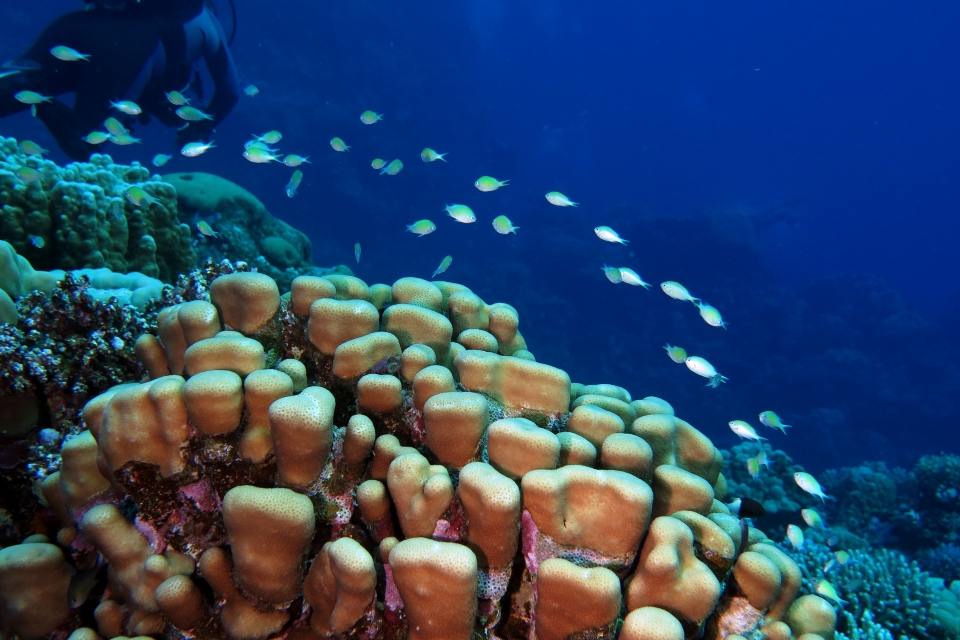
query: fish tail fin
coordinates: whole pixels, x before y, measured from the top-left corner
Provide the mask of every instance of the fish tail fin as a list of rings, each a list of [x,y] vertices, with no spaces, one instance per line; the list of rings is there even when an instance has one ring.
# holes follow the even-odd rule
[[[643,282],[642,281],[641,286],[646,289],[650,289],[651,288],[651,284]]]
[[[580,203],[572,202],[571,201],[571,206],[576,207],[578,207]]]
[[[500,181],[500,186],[506,186],[510,184],[510,180],[508,179],[506,180]]]
[[[790,425],[781,425],[779,428],[784,435],[787,435],[786,430],[787,429],[793,427]]]
[[[438,154],[438,159],[445,162],[449,162],[445,160],[444,156],[448,154],[450,152],[446,152],[448,153]]]
[[[726,330],[729,323],[727,322],[721,321],[720,326]]]

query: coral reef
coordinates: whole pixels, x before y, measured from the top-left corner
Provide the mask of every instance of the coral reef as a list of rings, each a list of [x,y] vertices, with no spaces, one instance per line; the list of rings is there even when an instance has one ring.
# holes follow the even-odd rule
[[[203,172],[164,174],[163,179],[175,188],[181,218],[195,223],[204,220],[215,230],[217,237],[196,237],[197,252],[218,262],[223,259],[246,261],[256,270],[273,278],[281,288],[288,290],[293,279],[299,275],[323,276],[329,273],[353,274],[344,266],[328,269],[313,266],[311,242],[304,234],[271,215],[260,201],[247,190],[224,178]]]
[[[822,540],[824,536],[816,532],[809,532],[802,551],[783,546],[784,551],[798,563],[804,579],[804,591],[811,592],[824,576],[836,587],[839,597],[847,601],[840,613],[837,625],[837,635],[853,639],[910,638],[921,640],[944,638],[947,632],[940,620],[942,616],[935,611],[941,601],[942,581],[931,580],[925,572],[899,552],[883,548],[856,549],[849,551],[849,560],[843,564],[836,563],[833,551]],[[834,564],[829,573],[824,573],[824,568],[833,559]]]
[[[795,599],[801,584],[800,568],[761,533],[744,525],[722,503],[722,457],[712,443],[659,398],[634,399],[620,386],[572,384],[564,371],[535,361],[518,329],[519,315],[509,304],[488,304],[462,285],[404,278],[389,286],[342,275],[296,278],[287,297],[268,276],[210,264],[178,283],[178,303],[159,312],[156,335],[142,334],[134,347],[149,377],[114,387],[85,404],[82,431],[62,445],[62,467],[42,481],[42,493],[61,524],[55,536],[29,536],[0,555],[0,596],[6,630],[27,640],[74,631],[81,637],[160,634],[173,638],[522,638],[613,637],[622,626],[624,639],[748,636],[763,634],[833,640],[836,615],[818,595]],[[70,572],[89,577],[86,590],[71,587]],[[105,583],[97,576],[99,556],[108,564]]]
[[[106,268],[119,273],[136,271],[168,283],[194,268],[197,261],[191,242],[191,230],[178,219],[175,191],[170,185],[150,176],[149,170],[136,163],[130,166],[114,164],[109,156],[94,154],[88,163],[71,163],[62,168],[38,156],[27,156],[20,152],[16,140],[1,138],[0,143],[0,235],[38,269],[59,269]],[[23,180],[16,174],[24,168],[38,172]],[[140,187],[147,197],[130,196],[129,187]]]

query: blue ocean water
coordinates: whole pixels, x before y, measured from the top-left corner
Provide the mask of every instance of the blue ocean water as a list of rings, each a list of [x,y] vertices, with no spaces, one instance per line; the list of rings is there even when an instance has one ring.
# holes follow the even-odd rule
[[[253,192],[272,213],[311,236],[316,264],[346,263],[367,282],[389,282],[406,275],[429,277],[446,254],[454,257],[446,278],[469,286],[488,302],[507,301],[520,310],[522,332],[539,360],[566,369],[576,382],[621,384],[637,397],[660,395],[722,448],[738,442],[725,423],[773,409],[795,428],[786,435],[762,432],[811,471],[877,459],[909,467],[922,454],[960,450],[954,426],[960,422],[960,342],[952,324],[960,313],[958,76],[960,9],[955,3],[854,2],[823,4],[685,2],[603,3],[493,1],[397,3],[357,0],[347,3],[236,1],[237,29],[233,49],[242,85],[255,84],[261,93],[242,100],[215,134],[217,148],[198,158],[175,157],[163,171],[207,171],[224,176]],[[52,0],[41,7],[3,3],[0,59],[15,57],[53,17],[81,6],[79,0]],[[249,164],[241,155],[244,140],[273,128],[283,132],[282,151],[311,156],[297,197],[283,193],[292,168]],[[155,124],[135,131],[145,145],[108,149],[117,162],[148,161],[158,152],[171,152],[173,133]],[[669,299],[655,285],[676,280],[722,311],[728,330],[704,324],[693,305]],[[664,354],[665,342],[707,359],[731,381],[715,389]],[[0,121],[0,133],[56,147],[38,122],[23,114]],[[655,287],[650,291],[605,280],[602,265],[632,268]],[[473,206],[478,223],[461,226],[442,212],[448,202]],[[397,176],[382,176],[368,166],[374,157],[403,159],[406,168]],[[509,187],[483,194],[471,185],[482,174],[510,180]],[[430,217],[439,229],[423,239],[404,232],[405,224]],[[592,230],[607,224],[631,242],[625,246],[603,243]],[[505,214],[520,228],[514,237],[495,234],[490,221]],[[543,195],[557,189],[582,205],[576,208],[554,208]],[[419,161],[424,146],[448,153],[449,163]],[[352,145],[349,153],[335,153],[327,143],[335,135]],[[386,115],[369,127],[357,117],[367,108]],[[360,264],[353,262],[354,242],[364,247]]]

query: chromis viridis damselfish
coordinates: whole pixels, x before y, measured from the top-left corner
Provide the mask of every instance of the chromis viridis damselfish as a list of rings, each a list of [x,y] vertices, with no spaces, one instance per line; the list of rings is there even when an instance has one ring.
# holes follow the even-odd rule
[[[62,61],[89,61],[90,57],[90,54],[83,54],[70,47],[62,45],[58,45],[51,48],[49,51],[54,57]]]
[[[508,217],[504,215],[499,215],[492,222],[492,224],[497,233],[504,235],[512,233],[514,234],[520,227],[514,226]]]
[[[476,221],[476,217],[473,211],[469,206],[460,204],[451,204],[446,206],[445,210],[450,217],[459,222],[466,224],[474,223]]]
[[[209,150],[215,147],[212,140],[210,143],[196,142],[190,142],[185,144],[181,149],[181,154],[187,157],[197,157],[205,153]]]
[[[795,550],[802,550],[804,542],[804,535],[802,529],[798,526],[793,524],[789,524],[786,529],[786,537]]]
[[[354,250],[355,259],[358,264],[360,262],[361,252],[361,245],[358,241],[358,243],[355,243]]]
[[[601,268],[604,274],[609,281],[615,284],[621,283],[623,281],[622,274],[619,268],[607,266],[606,264]]]
[[[243,90],[246,95],[250,97],[253,97],[259,94],[259,89],[255,85],[251,84],[246,86]]]
[[[97,145],[101,144],[105,142],[111,138],[111,134],[105,132],[95,131],[88,134],[82,139],[86,142],[90,144]]]
[[[182,95],[181,91],[171,91],[164,94],[166,98],[172,105],[178,106],[190,105],[191,100]]]
[[[759,421],[765,426],[772,428],[779,429],[786,435],[786,428],[792,428],[792,426],[784,424],[776,413],[768,410],[769,411],[764,411],[759,414]]]
[[[371,167],[376,170],[382,169],[387,163],[386,161],[380,158],[375,158],[371,163]]]
[[[214,231],[210,225],[205,221],[201,220],[197,222],[197,228],[203,236],[218,238],[218,233]]]
[[[815,590],[817,594],[834,604],[841,605],[846,605],[850,603],[840,598],[836,589],[830,582],[825,579],[821,579],[817,584]]]
[[[402,161],[398,159],[394,159],[389,163],[381,169],[380,174],[383,175],[384,174],[394,176],[398,174],[402,170],[404,165]]]
[[[832,497],[825,494],[824,493],[818,481],[810,474],[806,472],[796,472],[794,475],[795,482],[802,490],[812,495],[819,497],[824,503],[828,498],[832,499]]]
[[[449,153],[438,153],[430,148],[424,148],[420,155],[423,162],[433,162],[439,160],[446,162],[445,157]]]
[[[428,219],[423,219],[413,223],[413,224],[407,226],[406,230],[417,235],[420,237],[433,233],[436,229],[436,225]]]
[[[28,183],[40,181],[43,177],[43,174],[39,171],[31,167],[25,166],[19,166],[14,170],[14,174],[23,182]]]
[[[252,146],[245,150],[243,154],[244,158],[251,162],[261,164],[280,161],[279,156],[267,150],[254,146]]]
[[[297,190],[302,180],[303,175],[300,169],[294,171],[288,183],[285,187],[285,191],[288,197],[292,198],[297,194]]]
[[[140,206],[158,203],[158,200],[148,194],[142,187],[136,185],[132,185],[125,190],[124,190],[123,194],[130,203],[136,206]]]
[[[747,468],[748,472],[752,479],[757,479],[760,474],[760,465],[757,459],[752,457],[747,460]]]
[[[362,123],[369,125],[373,124],[383,119],[383,114],[378,114],[370,110],[366,110],[360,115],[360,119]]]
[[[121,146],[125,146],[129,145],[142,143],[142,139],[133,137],[128,133],[115,135],[110,135],[109,141],[114,144]]]
[[[746,422],[741,420],[733,420],[727,423],[731,430],[742,439],[757,441],[767,440],[766,439],[758,435],[753,427]]]
[[[29,140],[24,140],[19,143],[19,148],[21,152],[27,155],[42,155],[49,152],[36,143]]]
[[[167,164],[167,163],[173,156],[169,154],[156,154],[152,160],[152,164],[157,167],[161,167]]]
[[[181,106],[174,113],[182,119],[189,122],[198,122],[204,120],[214,120],[213,116],[202,111],[201,110],[191,106]]]
[[[824,531],[828,530],[820,514],[814,508],[806,508],[801,510],[801,516],[808,526],[814,529],[818,529]]]
[[[720,384],[727,382],[729,379],[717,372],[714,366],[702,357],[696,356],[688,356],[684,361],[689,370],[697,374],[710,380],[706,385],[715,388]]]
[[[118,136],[127,134],[130,132],[120,121],[113,117],[109,117],[104,122],[104,126],[111,135]]]
[[[304,163],[313,164],[308,161],[309,156],[303,157],[293,154],[289,154],[284,157],[283,162],[286,166],[293,168],[299,166]]]
[[[437,269],[433,273],[431,277],[435,277],[440,274],[446,272],[452,263],[452,256],[448,255],[441,262]]]
[[[602,240],[613,243],[618,243],[624,245],[626,245],[629,241],[622,238],[611,228],[607,226],[599,226],[594,229],[595,234]]]
[[[271,145],[278,143],[283,137],[281,132],[277,130],[272,130],[260,135],[253,134],[256,141]]]
[[[132,101],[125,100],[125,101],[110,102],[110,107],[129,115],[139,115],[142,113],[142,109],[139,105]]]
[[[665,350],[669,358],[676,363],[683,363],[687,357],[686,351],[682,347],[672,346],[668,343],[663,347]]]
[[[562,207],[575,207],[579,206],[579,203],[571,201],[568,197],[561,193],[556,191],[550,191],[545,196],[546,200],[551,204]]]
[[[479,190],[483,192],[490,192],[495,191],[501,187],[509,185],[509,180],[505,180],[501,181],[489,176],[482,176],[475,181],[474,186]]]
[[[344,152],[348,151],[351,147],[347,145],[340,137],[335,137],[330,140],[330,144],[333,149],[338,152]]]
[[[660,285],[665,294],[674,299],[682,301],[689,301],[696,305],[700,300],[690,294],[688,290],[684,286],[677,282],[673,281],[665,281]]]
[[[700,315],[707,324],[711,326],[726,328],[728,323],[724,322],[720,313],[716,308],[702,301],[696,305],[699,309]]]
[[[642,280],[642,279],[633,269],[622,267],[618,269],[620,270],[623,282],[635,286],[640,286],[649,289],[651,285]]]

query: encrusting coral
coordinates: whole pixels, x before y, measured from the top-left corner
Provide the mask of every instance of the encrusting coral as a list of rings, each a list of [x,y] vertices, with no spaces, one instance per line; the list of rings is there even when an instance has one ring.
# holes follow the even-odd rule
[[[565,371],[535,361],[518,329],[518,313],[507,304],[488,305],[460,284],[409,279],[373,287],[352,276],[294,279],[289,297],[261,273],[235,273],[204,281],[159,315],[159,334],[136,341],[148,378],[113,388],[85,405],[82,431],[63,452],[63,467],[43,482],[43,493],[61,523],[43,563],[58,576],[90,564],[98,552],[108,564],[106,586],[84,592],[66,618],[45,616],[47,611],[64,612],[65,590],[30,586],[14,596],[0,565],[0,601],[7,610],[29,598],[34,612],[5,618],[6,630],[28,640],[49,634],[108,637],[158,634],[172,638],[343,638],[426,639],[611,637],[658,638],[757,636],[776,629],[778,638],[833,639],[832,606],[817,596],[797,602],[798,565],[739,522],[722,503],[721,453],[660,398],[634,399],[620,386],[572,384]],[[26,542],[6,548],[0,561],[25,563],[37,544]]]
[[[28,156],[20,151],[16,139],[0,138],[0,236],[11,243],[22,256],[41,269],[107,268],[120,273],[136,271],[168,283],[196,267],[197,259],[191,241],[191,229],[178,218],[176,192],[172,186],[152,177],[148,168],[138,165],[117,165],[106,155],[93,154],[88,163],[72,163],[62,167],[39,156]],[[16,172],[21,166],[38,171],[41,178],[28,182],[18,179]],[[130,197],[127,190],[139,186],[147,198]]]

